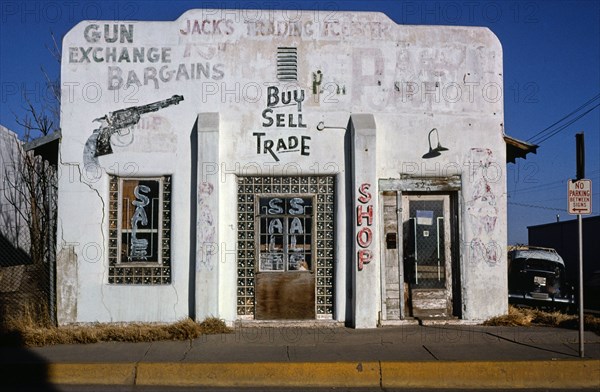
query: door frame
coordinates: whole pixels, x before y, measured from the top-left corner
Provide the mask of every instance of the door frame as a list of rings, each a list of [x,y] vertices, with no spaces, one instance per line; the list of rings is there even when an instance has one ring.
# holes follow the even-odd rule
[[[256,254],[254,270],[255,286],[254,292],[255,304],[254,320],[315,320],[317,316],[316,284],[317,246],[317,197],[316,193],[299,194],[295,193],[255,193],[254,200],[255,221],[254,225]],[[309,270],[288,270],[289,264],[289,224],[289,219],[295,215],[285,210],[280,214],[266,215],[260,211],[260,204],[261,198],[270,199],[278,198],[282,200],[293,198],[311,199],[310,230],[310,249],[311,261]],[[305,308],[305,314],[312,310],[311,317],[262,317],[262,302],[278,302],[284,300],[280,298],[273,298],[269,301],[261,297],[263,289],[261,285],[276,285],[284,281],[286,286],[303,285],[310,285],[311,292],[304,293],[311,298],[312,308]],[[287,256],[283,258],[284,270],[261,270],[261,253],[262,218],[269,219],[283,219],[283,254]],[[304,312],[297,311],[290,313],[295,314]],[[306,213],[298,216],[307,217]]]
[[[236,175],[237,195],[236,209],[237,221],[237,243],[236,261],[237,265],[236,282],[236,314],[238,320],[256,320],[256,287],[255,270],[257,263],[256,225],[257,221],[255,200],[258,195],[271,196],[278,195],[287,196],[316,195],[316,210],[313,216],[313,231],[316,223],[317,229],[314,233],[316,240],[316,248],[313,241],[313,247],[316,257],[313,261],[312,269],[316,278],[315,309],[317,320],[333,320],[336,309],[335,289],[337,276],[336,271],[336,239],[337,227],[335,218],[337,202],[335,198],[337,193],[335,175],[297,175],[289,176],[274,175],[268,176]]]
[[[450,193],[451,236],[450,244],[452,248],[451,263],[452,267],[451,276],[452,303],[453,315],[460,318],[462,314],[462,289],[463,263],[461,263],[460,242],[462,235],[460,220],[462,216],[462,209],[460,201],[462,197],[462,180],[460,175],[443,177],[416,177],[408,176],[397,179],[379,179],[379,197],[380,205],[383,205],[383,192],[396,191],[397,219],[398,228],[397,237],[399,243],[403,237],[402,210],[402,199],[403,193],[427,194],[428,192],[445,193]],[[383,250],[380,254],[381,290],[381,320],[386,322],[386,288],[385,253]],[[399,282],[403,284],[404,280],[404,269],[403,262],[404,254],[403,247],[398,246]],[[406,319],[406,314],[404,292],[404,286],[399,289],[400,301],[400,320]],[[379,218],[381,231],[384,227],[383,209],[380,209]],[[385,236],[383,231],[380,235],[381,249],[385,249]]]
[[[451,201],[453,198],[453,192],[407,192],[401,193],[402,205],[401,203],[402,217],[401,222],[404,229],[404,224],[415,218],[410,218],[410,205],[411,201],[437,201],[442,203],[442,216],[444,219],[442,230],[444,234],[443,246],[444,250],[444,287],[432,288],[421,288],[413,287],[412,281],[409,286],[409,290],[413,312],[413,317],[417,317],[415,314],[415,305],[414,301],[416,292],[433,292],[442,290],[445,294],[446,312],[448,318],[453,314],[453,304],[452,300],[453,292],[453,285],[452,274],[454,258],[453,257],[452,234],[455,220],[451,211]],[[413,229],[416,231],[413,233],[415,244],[414,243],[415,261],[415,280],[414,284],[418,285],[419,280],[417,266],[417,236],[416,229],[418,224],[415,219]],[[437,223],[437,239],[438,257],[440,250],[439,235],[440,229],[438,220]],[[407,260],[403,258],[402,263],[404,268]],[[402,250],[404,253],[404,238],[402,238],[403,245]]]

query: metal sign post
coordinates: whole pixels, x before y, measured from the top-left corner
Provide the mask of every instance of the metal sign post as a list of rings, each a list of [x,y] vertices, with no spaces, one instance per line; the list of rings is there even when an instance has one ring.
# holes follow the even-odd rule
[[[585,165],[584,136],[583,132],[576,134],[576,180],[568,181],[568,208],[569,214],[577,214],[578,228],[579,271],[579,291],[578,295],[579,315],[579,354],[582,359],[584,356],[584,309],[583,286],[583,244],[582,221],[582,215],[587,215],[591,214],[592,188],[591,180],[585,178]]]
[[[584,307],[583,284],[583,244],[582,237],[583,239],[582,228],[582,215],[578,213],[578,237],[579,259],[579,301],[578,299],[579,307],[579,353],[581,358],[585,357],[584,356]]]

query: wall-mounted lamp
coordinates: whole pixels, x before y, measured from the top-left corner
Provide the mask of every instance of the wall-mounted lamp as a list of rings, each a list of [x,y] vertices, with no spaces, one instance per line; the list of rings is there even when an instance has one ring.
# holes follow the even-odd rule
[[[442,146],[439,139],[439,134],[437,128],[433,128],[429,133],[428,136],[429,148],[429,152],[423,155],[422,158],[427,159],[436,157],[441,155],[440,151],[448,151],[449,149]],[[435,131],[437,138],[438,143],[436,149],[432,148],[431,139],[431,134]]]

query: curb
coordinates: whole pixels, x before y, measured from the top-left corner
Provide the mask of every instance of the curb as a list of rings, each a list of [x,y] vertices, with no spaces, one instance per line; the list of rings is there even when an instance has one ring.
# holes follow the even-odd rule
[[[88,363],[84,364],[64,363],[58,364],[47,364],[48,382],[54,384],[82,384],[105,385],[135,385],[136,379],[136,363]]]
[[[435,388],[439,387],[460,389],[481,388],[572,388],[597,388],[600,380],[600,360],[566,360],[562,361],[502,361],[412,362],[303,362],[219,363],[144,363],[48,364],[48,383],[57,384],[164,386],[245,387],[328,387]]]
[[[175,382],[167,382],[168,385],[179,386],[239,387],[324,387],[328,386],[351,387],[371,387],[380,385],[380,367],[378,362],[304,363],[262,362],[264,363],[206,363],[172,364],[150,363],[140,364],[138,370],[137,385],[154,386],[165,385],[165,378]],[[174,380],[171,374],[177,374]]]
[[[446,362],[382,362],[382,387],[389,388],[399,387],[420,388],[434,388],[473,389],[477,388],[488,389],[547,388],[551,389],[566,388],[598,388],[600,381],[600,360],[566,360],[562,361],[546,361]]]

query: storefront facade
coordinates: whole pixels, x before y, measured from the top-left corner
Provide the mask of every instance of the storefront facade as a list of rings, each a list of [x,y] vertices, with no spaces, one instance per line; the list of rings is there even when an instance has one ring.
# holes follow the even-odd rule
[[[213,315],[226,321],[291,320],[345,322],[361,329],[416,318],[479,320],[507,312],[505,143],[503,139],[502,52],[497,38],[486,28],[398,25],[379,13],[249,10],[190,10],[173,22],[81,22],[63,40],[62,78],[63,86],[60,160],[57,282],[59,322],[173,321],[190,316],[200,320]]]

